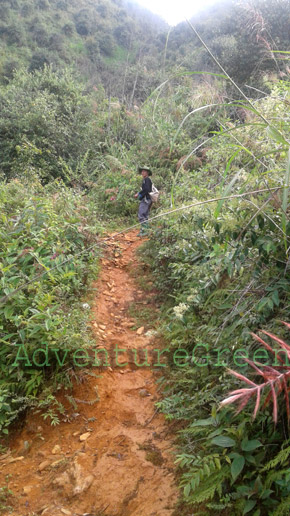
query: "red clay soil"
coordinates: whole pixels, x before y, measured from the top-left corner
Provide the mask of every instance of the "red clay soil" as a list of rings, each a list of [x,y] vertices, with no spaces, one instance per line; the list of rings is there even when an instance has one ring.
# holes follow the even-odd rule
[[[68,515],[105,516],[171,516],[178,496],[173,470],[173,447],[168,426],[163,417],[156,412],[154,403],[158,398],[156,375],[152,367],[135,367],[132,353],[119,353],[119,364],[129,362],[124,367],[116,366],[113,359],[110,367],[94,368],[80,375],[81,382],[75,382],[73,395],[77,408],[70,407],[70,416],[54,428],[39,415],[29,414],[22,430],[12,435],[8,453],[0,455],[0,486],[7,484],[14,494],[5,501],[0,500],[0,505],[10,505],[15,516],[32,516],[37,515],[58,516]],[[92,312],[92,326],[96,339],[96,348],[117,346],[123,349],[140,350],[157,348],[153,337],[145,331],[133,329],[134,320],[128,315],[128,308],[135,300],[140,306],[147,301],[127,269],[129,264],[137,265],[136,248],[141,244],[134,231],[129,234],[109,242],[107,254],[103,260],[95,303]],[[2,514],[10,514],[10,508],[2,509]],[[98,357],[104,356],[104,351]]]

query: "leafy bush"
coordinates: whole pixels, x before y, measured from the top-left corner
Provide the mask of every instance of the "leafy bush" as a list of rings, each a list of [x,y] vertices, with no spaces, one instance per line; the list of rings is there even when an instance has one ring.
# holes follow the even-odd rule
[[[129,217],[138,210],[138,203],[134,197],[135,193],[140,190],[140,177],[135,172],[131,172],[125,169],[108,171],[101,173],[96,181],[96,187],[92,190],[91,195],[95,200],[102,212],[120,217]]]
[[[93,127],[93,116],[91,103],[89,97],[82,96],[82,85],[74,81],[73,77],[69,71],[60,72],[54,72],[48,67],[44,67],[44,69],[33,73],[17,72],[13,80],[7,85],[0,88],[0,104],[1,108],[0,127],[0,135],[1,139],[0,148],[2,156],[1,168],[7,177],[14,177],[22,172],[22,153],[24,145],[37,149],[31,160],[31,165],[36,168],[44,181],[63,176],[60,160],[64,160],[72,167],[80,154],[80,149],[85,153],[89,148],[93,153],[93,141],[97,145],[96,136]]]
[[[194,421],[182,433],[186,439],[186,448],[191,452],[182,454],[176,459],[180,466],[186,470],[182,477],[182,484],[186,501],[193,505],[205,502],[210,514],[217,510],[226,510],[233,514],[278,515],[287,514],[290,496],[289,481],[289,461],[290,449],[288,439],[289,428],[286,423],[289,419],[288,379],[289,375],[289,353],[290,347],[285,341],[265,331],[263,333],[268,336],[284,350],[282,354],[258,336],[254,335],[255,339],[262,344],[270,357],[274,356],[276,364],[272,366],[267,361],[266,365],[244,358],[265,382],[256,383],[238,372],[232,371],[235,377],[247,383],[248,387],[236,389],[222,402],[222,406],[238,402],[238,411],[235,416],[224,409],[218,413],[214,406],[210,418]],[[254,406],[254,419],[263,400],[263,411],[254,422],[250,419],[247,409],[248,403]],[[267,408],[269,401],[273,401],[273,416],[272,421]],[[283,391],[285,401],[277,397]],[[255,396],[255,404],[250,403]],[[285,323],[286,327],[290,327],[289,323]],[[278,413],[278,403],[281,409]]]
[[[88,311],[82,308],[81,297],[92,275],[96,273],[96,260],[98,248],[86,251],[93,244],[100,229],[96,214],[84,205],[82,195],[65,187],[62,183],[49,184],[46,188],[29,186],[24,194],[23,185],[15,179],[12,183],[0,184],[1,223],[0,264],[1,305],[0,322],[1,332],[0,429],[5,432],[10,422],[29,406],[44,405],[45,400],[50,400],[51,392],[46,390],[48,383],[54,388],[69,381],[68,371],[73,365],[72,355],[75,350],[89,345],[90,340],[87,322]],[[37,402],[37,395],[42,392],[43,396]],[[54,353],[54,349],[59,349],[58,356]]]
[[[180,420],[185,428],[181,433],[181,449],[179,462],[183,472],[181,484],[184,490],[184,501],[196,512],[207,506],[206,514],[215,514],[217,510],[226,514],[280,514],[289,496],[287,457],[268,469],[267,464],[278,456],[281,448],[287,448],[287,420],[286,409],[282,410],[277,429],[267,411],[258,415],[256,423],[251,421],[252,405],[237,416],[228,411],[217,412],[217,407],[229,390],[237,389],[236,383],[226,372],[225,367],[238,368],[245,377],[250,366],[242,358],[248,356],[251,365],[254,357],[261,356],[261,349],[251,341],[250,332],[267,323],[272,331],[277,328],[276,319],[283,317],[289,303],[289,283],[285,277],[285,247],[277,228],[281,227],[281,213],[267,209],[268,218],[257,215],[243,203],[231,204],[230,216],[226,213],[217,220],[208,208],[201,208],[193,215],[176,216],[175,223],[166,222],[156,231],[147,247],[146,257],[150,260],[156,275],[155,282],[165,298],[163,331],[169,346],[183,358],[181,368],[174,363],[165,383],[164,400],[158,404],[168,418]],[[258,443],[257,448],[247,450],[248,443]],[[245,395],[242,401],[244,406],[249,397]],[[248,227],[245,223],[246,218],[252,222]],[[224,444],[217,438],[225,438]],[[234,390],[232,399],[238,392]]]
[[[276,427],[268,409],[258,413],[254,423],[251,417],[255,407],[250,401],[250,391],[237,387],[237,380],[226,373],[226,367],[236,370],[239,378],[246,378],[254,386],[250,373],[252,364],[264,354],[259,343],[253,343],[251,333],[266,325],[270,335],[278,333],[282,340],[288,331],[279,327],[276,319],[284,319],[288,311],[290,292],[288,276],[290,224],[288,218],[289,159],[285,168],[289,115],[283,95],[289,95],[289,82],[276,85],[273,95],[259,102],[258,110],[275,125],[269,127],[250,111],[245,125],[239,122],[234,126],[229,120],[223,119],[220,129],[207,142],[206,158],[197,170],[180,168],[174,177],[170,200],[179,206],[183,203],[198,204],[189,212],[179,212],[160,222],[144,250],[146,262],[150,262],[163,305],[163,332],[168,346],[179,358],[179,365],[172,359],[164,381],[164,399],[158,405],[169,420],[179,420],[181,425],[179,462],[182,472],[181,485],[184,490],[184,501],[190,513],[239,515],[248,514],[259,516],[288,514],[289,496],[288,440],[289,436],[287,406],[281,407]],[[279,378],[284,375],[274,374],[265,364],[261,373],[276,407],[275,385],[279,394]],[[233,391],[230,400],[234,401],[239,396],[243,411],[236,415],[229,409],[217,410],[229,390]],[[228,200],[213,201],[214,198],[237,195],[265,188],[266,192]],[[284,195],[266,189],[286,185]],[[255,394],[261,387],[261,382],[255,382]],[[175,136],[175,142],[180,149],[182,145]],[[234,138],[225,128],[234,131]]]
[[[206,514],[216,514],[217,509],[220,513],[224,511],[230,514],[254,514],[259,515],[276,514],[286,514],[285,507],[290,495],[289,486],[289,470],[288,465],[290,448],[280,428],[275,428],[267,413],[259,419],[259,424],[253,424],[248,417],[244,414],[243,420],[235,418],[225,411],[218,414],[213,408],[212,415],[208,418],[192,422],[186,431],[186,452],[177,457],[178,465],[185,469],[181,482],[186,502],[197,508],[199,503],[207,507]]]

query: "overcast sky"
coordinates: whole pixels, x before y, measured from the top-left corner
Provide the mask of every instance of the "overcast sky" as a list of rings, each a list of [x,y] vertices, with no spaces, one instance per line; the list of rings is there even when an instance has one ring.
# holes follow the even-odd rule
[[[186,17],[189,18],[208,4],[213,3],[214,0],[137,0],[137,2],[147,8],[154,13],[158,14],[166,21],[171,25],[175,25],[184,20]]]

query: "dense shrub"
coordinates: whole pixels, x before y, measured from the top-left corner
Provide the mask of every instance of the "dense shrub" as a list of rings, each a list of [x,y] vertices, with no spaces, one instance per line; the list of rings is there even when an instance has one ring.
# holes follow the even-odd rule
[[[178,361],[171,360],[169,369],[165,374],[165,399],[158,405],[170,420],[179,420],[182,425],[178,463],[182,472],[181,485],[184,491],[184,501],[189,513],[240,515],[247,514],[259,516],[288,514],[289,500],[289,481],[288,458],[289,422],[285,403],[281,400],[277,426],[273,423],[270,406],[258,413],[254,423],[251,417],[256,404],[245,396],[242,406],[244,410],[238,415],[227,408],[218,411],[221,402],[230,390],[242,388],[235,378],[227,374],[227,367],[234,369],[252,379],[251,370],[247,360],[264,363],[266,357],[258,343],[253,341],[250,333],[264,328],[289,342],[288,330],[276,321],[287,318],[290,296],[288,268],[290,232],[287,192],[272,194],[267,188],[288,186],[290,159],[285,160],[288,145],[284,137],[289,134],[289,112],[283,99],[289,92],[289,83],[285,82],[275,86],[272,95],[256,104],[260,112],[275,124],[273,128],[261,123],[256,114],[247,114],[247,124],[236,124],[234,138],[221,132],[207,143],[206,159],[196,171],[182,167],[175,176],[171,199],[178,205],[265,188],[266,192],[226,201],[214,202],[195,207],[189,212],[178,213],[161,222],[144,250],[146,263],[150,262],[164,307],[164,321],[162,332],[171,351],[179,357]],[[235,127],[231,122],[224,120],[223,126]],[[267,399],[265,394],[261,403]]]
[[[0,148],[2,156],[1,169],[8,178],[17,175],[21,172],[23,146],[30,146],[39,149],[34,154],[30,164],[37,168],[44,181],[57,177],[62,177],[62,167],[60,163],[60,158],[72,166],[80,153],[81,148],[84,154],[88,148],[94,149],[97,141],[93,147],[94,134],[92,106],[89,97],[82,96],[82,86],[74,81],[70,72],[53,72],[48,66],[42,70],[32,73],[18,72],[10,83],[0,89],[0,104],[1,108],[0,125]]]
[[[57,182],[46,187],[24,185],[15,180],[7,184],[1,183],[0,188],[1,220],[0,255],[0,296],[1,300],[0,321],[1,333],[0,428],[3,432],[14,418],[29,406],[44,406],[55,424],[58,415],[53,413],[50,401],[55,402],[52,393],[56,387],[69,382],[68,370],[73,366],[72,354],[76,349],[88,346],[90,341],[87,323],[88,311],[82,308],[81,297],[87,290],[97,266],[98,246],[86,253],[86,249],[95,243],[97,235],[101,229],[94,210],[85,206],[82,195],[78,192],[67,189],[62,183]],[[47,361],[43,359],[44,353],[36,351],[41,348],[47,351]],[[59,361],[54,352],[53,349],[59,349]],[[53,389],[46,390],[49,383]],[[43,393],[38,401],[36,396]],[[25,288],[18,290],[25,283]],[[60,364],[64,358],[63,368]]]

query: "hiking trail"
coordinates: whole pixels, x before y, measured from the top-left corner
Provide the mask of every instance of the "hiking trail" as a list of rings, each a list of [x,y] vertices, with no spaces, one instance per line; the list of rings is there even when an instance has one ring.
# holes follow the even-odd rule
[[[64,516],[172,516],[178,495],[174,473],[172,436],[163,416],[156,411],[154,403],[159,397],[154,367],[137,367],[125,353],[120,353],[118,360],[120,364],[128,362],[126,366],[80,369],[79,381],[74,383],[73,394],[75,406],[69,405],[63,393],[59,399],[66,407],[68,412],[58,425],[53,427],[38,414],[28,413],[23,428],[11,432],[9,439],[9,450],[0,456],[0,486],[8,485],[13,494],[6,503],[12,507],[14,516]],[[141,350],[158,348],[153,333],[140,328],[136,331],[136,321],[129,316],[128,309],[133,302],[140,306],[152,303],[150,296],[139,289],[129,270],[137,265],[136,251],[141,242],[136,236],[137,230],[107,242],[107,249],[101,261],[101,269],[97,285],[97,293],[91,312],[91,325],[96,338],[96,348],[112,349],[118,344],[119,349]],[[137,362],[142,363],[145,357],[141,352]],[[9,509],[3,514],[10,514]]]

